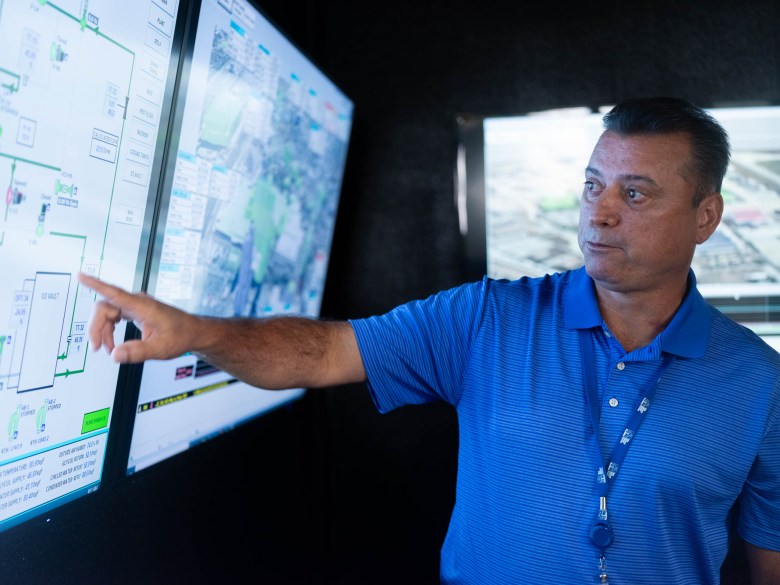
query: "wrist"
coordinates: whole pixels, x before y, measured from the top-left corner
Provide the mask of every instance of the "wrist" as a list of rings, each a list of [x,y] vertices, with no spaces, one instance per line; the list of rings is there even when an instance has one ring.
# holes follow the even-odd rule
[[[215,347],[219,346],[224,326],[224,320],[219,318],[190,315],[191,319],[189,326],[189,350],[198,355],[203,356],[209,355]]]

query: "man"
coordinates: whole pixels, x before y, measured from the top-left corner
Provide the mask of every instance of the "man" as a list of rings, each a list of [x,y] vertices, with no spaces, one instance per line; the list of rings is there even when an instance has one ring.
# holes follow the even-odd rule
[[[402,405],[445,399],[457,408],[460,431],[457,500],[442,551],[441,578],[446,583],[515,583],[718,584],[720,567],[727,552],[733,511],[738,509],[737,528],[746,542],[753,584],[780,584],[780,356],[753,334],[703,302],[690,267],[695,247],[708,239],[722,218],[723,202],[719,192],[730,154],[726,133],[707,113],[680,99],[654,98],[625,101],[605,116],[605,129],[586,168],[578,238],[585,260],[584,269],[511,282],[486,279],[401,306],[385,315],[338,324],[290,317],[261,320],[227,320],[195,317],[141,295],[132,295],[86,276],[80,280],[106,298],[98,305],[89,332],[94,349],[105,346],[120,363],[170,358],[191,350],[247,382],[264,388],[319,387],[367,380],[376,405],[383,412]],[[137,321],[144,337],[114,347],[113,326],[121,318]]]

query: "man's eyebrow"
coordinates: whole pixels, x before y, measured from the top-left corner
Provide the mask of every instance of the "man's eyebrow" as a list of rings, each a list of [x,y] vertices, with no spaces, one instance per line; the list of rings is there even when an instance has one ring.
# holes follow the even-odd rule
[[[658,183],[650,177],[642,175],[636,175],[628,174],[626,175],[622,175],[620,178],[625,181],[636,182],[642,182],[658,187]]]
[[[602,176],[599,170],[593,167],[589,166],[585,168],[585,174],[588,175],[594,175],[600,177]]]
[[[643,182],[657,187],[658,183],[653,179],[649,177],[644,175],[630,174],[626,174],[619,177],[622,181]],[[588,166],[585,170],[585,175],[592,175],[600,178],[604,175],[595,167]]]

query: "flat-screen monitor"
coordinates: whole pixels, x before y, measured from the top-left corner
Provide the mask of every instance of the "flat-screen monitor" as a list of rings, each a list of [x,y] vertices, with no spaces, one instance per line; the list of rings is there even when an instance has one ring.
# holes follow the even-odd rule
[[[133,2],[63,0],[55,1],[0,1],[0,256],[0,531],[45,513],[97,489],[101,485],[120,367],[103,353],[90,352],[86,332],[96,295],[78,284],[76,274],[82,270],[129,288],[136,284],[149,243],[150,221],[161,163],[161,141],[171,103],[172,71],[177,67],[177,0],[141,0]]]
[[[585,167],[602,130],[602,116],[609,108],[570,108],[499,117],[461,117],[458,192],[462,231],[466,238],[469,277],[515,278],[522,275],[535,276],[579,267],[584,262],[577,241],[578,215]],[[713,236],[696,250],[692,264],[702,296],[734,319],[752,328],[780,350],[780,141],[780,106],[757,106],[753,107],[713,107],[706,110],[726,128],[732,144],[732,157],[722,188],[725,204],[723,219]]]
[[[168,196],[161,211],[147,292],[166,302],[196,314],[223,317],[260,317],[284,314],[319,316],[351,127],[353,102],[265,16],[246,0],[203,0],[197,12],[197,25],[193,27],[175,113],[174,138],[165,183]],[[190,353],[167,361],[148,361],[143,365],[126,470],[129,475],[301,397],[305,389],[271,391],[252,387]]]

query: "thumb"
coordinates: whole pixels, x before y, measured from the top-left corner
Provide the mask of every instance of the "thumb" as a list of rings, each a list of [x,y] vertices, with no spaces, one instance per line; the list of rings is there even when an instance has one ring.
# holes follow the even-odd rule
[[[141,340],[129,340],[115,347],[110,355],[114,361],[121,364],[140,363],[149,358],[150,353],[148,349],[148,343]]]

